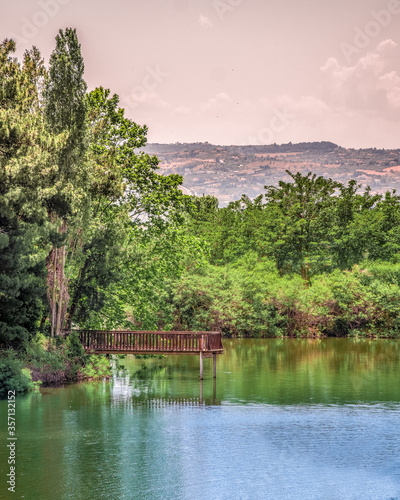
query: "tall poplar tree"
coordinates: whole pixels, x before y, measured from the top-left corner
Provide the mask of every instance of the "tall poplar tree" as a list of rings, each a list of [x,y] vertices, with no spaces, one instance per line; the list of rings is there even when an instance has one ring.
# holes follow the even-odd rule
[[[59,231],[64,237],[55,242],[47,260],[48,270],[48,297],[51,313],[51,335],[58,334],[63,329],[69,301],[68,284],[65,274],[65,266],[67,254],[67,233],[68,221],[77,210],[84,211],[84,206],[87,201],[85,194],[86,174],[85,159],[87,146],[86,123],[87,114],[86,95],[87,86],[83,78],[84,64],[79,43],[75,29],[68,28],[64,31],[60,30],[56,38],[56,49],[51,53],[48,77],[44,92],[45,116],[49,130],[57,134],[65,134],[66,138],[65,145],[60,150],[57,156],[58,170],[54,180],[57,189],[48,205],[50,220],[59,221],[60,226]],[[60,240],[63,244],[60,248]]]

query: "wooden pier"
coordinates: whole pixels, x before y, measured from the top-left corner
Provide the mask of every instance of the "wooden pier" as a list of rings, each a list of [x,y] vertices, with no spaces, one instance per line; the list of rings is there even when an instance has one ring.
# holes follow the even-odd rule
[[[96,354],[131,354],[200,355],[200,379],[203,380],[203,359],[207,357],[213,357],[213,376],[216,377],[216,356],[223,353],[222,336],[222,332],[206,332],[202,331],[192,332],[184,331],[180,332],[152,331],[79,330],[79,338],[86,352]]]

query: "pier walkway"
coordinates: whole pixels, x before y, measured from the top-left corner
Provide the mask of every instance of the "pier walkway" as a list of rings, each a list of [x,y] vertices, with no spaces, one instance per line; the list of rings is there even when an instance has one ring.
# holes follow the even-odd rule
[[[212,332],[198,331],[194,332],[184,331],[180,332],[162,331],[134,331],[128,330],[124,331],[110,330],[112,331],[100,330],[78,330],[80,340],[86,352],[96,354],[133,354],[200,355],[200,379],[203,379],[203,358],[208,357],[213,357],[213,371],[214,379],[216,376],[216,354],[223,354],[222,336],[222,332]]]

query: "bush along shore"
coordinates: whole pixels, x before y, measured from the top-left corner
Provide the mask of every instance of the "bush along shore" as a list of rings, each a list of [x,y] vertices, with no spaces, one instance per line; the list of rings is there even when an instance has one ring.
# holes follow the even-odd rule
[[[281,276],[272,262],[265,259],[258,260],[254,253],[250,253],[233,265],[217,266],[208,265],[185,274],[172,291],[172,306],[175,330],[221,330],[226,337],[335,337],[354,336],[374,338],[400,338],[400,263],[382,262],[366,262],[344,271],[338,269],[329,274],[316,275],[312,279],[312,286],[306,286],[302,277],[297,274]]]
[[[8,391],[12,390],[21,393],[31,390],[37,390],[42,386],[56,386],[72,382],[109,378],[111,374],[110,361],[105,356],[91,355],[86,354],[76,334],[71,334],[65,339],[61,337],[53,339],[38,333],[35,338],[29,343],[24,351],[17,352],[10,349],[0,353],[0,397],[5,397]]]

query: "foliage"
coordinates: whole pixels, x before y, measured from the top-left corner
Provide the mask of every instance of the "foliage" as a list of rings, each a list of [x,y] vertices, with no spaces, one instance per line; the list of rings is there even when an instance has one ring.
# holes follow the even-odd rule
[[[7,233],[0,234],[3,238],[4,244],[0,250],[0,343],[5,347],[12,347],[17,348],[25,344],[38,328],[44,307],[45,299],[45,255],[36,248],[40,239],[40,231],[37,225],[25,224],[21,221],[5,222],[5,218],[0,217],[2,226]]]
[[[173,329],[206,330],[219,329],[227,336],[272,337],[288,336],[295,337],[344,336],[400,337],[400,286],[398,280],[400,276],[399,266],[384,262],[371,264],[367,262],[348,271],[337,270],[332,273],[315,276],[311,288],[302,286],[302,278],[295,274],[281,276],[271,260],[257,260],[254,253],[250,253],[235,264],[217,267],[208,265],[194,272],[185,273],[181,280],[175,284],[173,299],[175,320]]]
[[[15,391],[15,393],[22,393],[35,388],[35,384],[33,383],[29,370],[23,368],[23,363],[14,356],[12,355],[0,357],[0,398],[6,397],[9,391]]]
[[[126,322],[126,315],[121,306],[123,299],[127,304],[127,297],[121,297],[119,284],[123,279],[125,290],[134,280],[135,271],[132,260],[145,237],[151,233],[154,238],[160,238],[178,219],[176,210],[184,197],[179,189],[182,179],[178,175],[162,176],[157,174],[158,160],[142,152],[137,154],[134,149],[145,145],[147,130],[124,116],[124,110],[118,106],[119,100],[117,95],[110,96],[110,92],[100,87],[91,92],[87,96],[89,126],[89,143],[90,175],[89,194],[91,200],[88,223],[84,232],[79,224],[73,235],[72,244],[73,249],[67,262],[67,272],[70,281],[71,303],[68,315],[68,327],[73,320],[83,325],[102,326],[106,324],[121,326]]]
[[[46,132],[42,115],[38,111],[38,98],[37,89],[44,74],[43,63],[36,48],[25,53],[22,66],[12,55],[15,50],[15,42],[6,39],[0,46],[0,227],[0,344],[4,347],[19,348],[25,344],[37,329],[45,307],[46,291],[45,284],[47,247],[46,243],[52,236],[54,229],[48,220],[45,205],[52,191],[51,178],[54,169],[52,161],[53,153],[62,141],[57,135],[52,135]]]
[[[47,203],[48,211],[62,218],[69,218],[79,210],[79,203],[86,202],[84,194],[87,187],[87,166],[84,160],[87,146],[86,133],[86,88],[86,84],[83,78],[84,66],[80,45],[77,38],[76,30],[68,28],[64,31],[60,30],[56,38],[56,46],[50,57],[49,69],[46,75],[43,93],[43,109],[46,127],[51,133],[61,134],[65,136],[64,144],[57,152],[54,159],[58,167],[53,182],[57,189]]]
[[[73,332],[68,335],[66,342],[66,352],[68,356],[69,357],[74,359],[76,358],[83,359],[85,355],[85,352],[83,347],[79,339],[79,336],[77,332]]]
[[[358,193],[360,186],[353,180],[346,185],[311,174],[303,175],[299,173],[293,174],[288,171],[293,181],[288,183],[281,181],[278,186],[266,186],[266,193],[252,200],[246,196],[220,210],[210,197],[194,198],[193,203],[198,209],[189,211],[191,219],[190,230],[196,235],[206,239],[210,243],[211,257],[210,262],[217,265],[233,263],[250,251],[256,252],[258,258],[268,258],[274,261],[280,275],[296,273],[302,276],[306,286],[312,285],[312,277],[324,273],[330,273],[337,269],[348,269],[368,258],[372,260],[381,259],[388,260],[394,258],[400,248],[400,207],[399,198],[395,192],[388,192],[384,195],[372,195],[368,186],[362,194]]]
[[[99,356],[86,355],[76,333],[72,334],[65,339],[50,340],[48,337],[38,334],[30,343],[24,355],[23,359],[24,363],[31,371],[33,380],[38,381],[42,381],[44,385],[61,384],[75,380],[109,377],[110,373],[110,364],[107,359]]]
[[[168,277],[175,276],[183,266],[176,259],[164,236],[168,232],[174,239],[184,218],[178,209],[185,197],[179,188],[183,180],[179,175],[162,176],[157,173],[159,159],[135,150],[146,145],[147,127],[139,125],[126,117],[117,96],[100,87],[89,93],[83,78],[84,64],[76,30],[68,28],[59,31],[47,71],[37,48],[25,53],[23,65],[10,56],[16,48],[13,40],[5,40],[0,48],[0,248],[0,343],[5,347],[22,348],[37,330],[59,334],[63,328],[71,328],[72,324],[104,325],[106,321],[118,326],[127,321],[127,304],[132,295],[119,285],[124,278],[130,287],[140,275],[134,265],[135,256],[156,250],[155,260],[165,259],[165,264],[154,266],[148,256],[148,274],[161,280],[163,269],[172,269]],[[145,293],[136,299],[139,308],[148,310],[149,296]],[[134,290],[147,290],[142,283]],[[162,241],[162,251],[158,249],[157,242]]]

